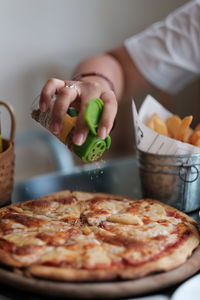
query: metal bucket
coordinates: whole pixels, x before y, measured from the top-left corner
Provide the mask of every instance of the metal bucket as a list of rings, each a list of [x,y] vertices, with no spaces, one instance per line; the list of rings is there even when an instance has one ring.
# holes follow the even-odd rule
[[[159,200],[180,210],[186,212],[190,212],[200,208],[200,175],[199,177],[200,169],[200,154],[182,155],[163,155],[151,154],[138,150],[137,149],[137,154],[143,194],[144,198],[151,198]]]

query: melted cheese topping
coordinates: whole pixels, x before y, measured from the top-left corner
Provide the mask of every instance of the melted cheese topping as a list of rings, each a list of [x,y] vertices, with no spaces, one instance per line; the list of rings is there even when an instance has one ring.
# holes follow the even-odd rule
[[[109,268],[113,263],[121,266],[125,262],[131,265],[135,265],[145,262],[159,254],[164,252],[166,248],[174,245],[181,237],[181,232],[189,228],[176,212],[176,217],[166,215],[165,207],[157,202],[144,200],[133,201],[125,199],[122,200],[101,198],[99,197],[93,198],[92,194],[82,193],[74,193],[72,198],[68,192],[67,198],[56,198],[55,201],[47,199],[34,200],[23,203],[19,203],[1,214],[0,231],[1,247],[6,250],[16,259],[24,265],[28,265],[34,263],[63,266],[68,265],[75,268],[96,269],[101,269]],[[183,226],[183,230],[178,230],[180,224]]]
[[[105,268],[111,265],[111,260],[104,249],[100,246],[96,245],[92,245],[91,247],[86,248],[85,252],[83,255],[83,264],[85,268],[89,269],[101,267]]]
[[[55,263],[57,263],[65,261],[67,263],[74,262],[76,259],[77,254],[75,251],[68,249],[64,247],[56,247],[58,248],[49,247],[48,251],[41,256],[40,261],[42,263],[46,263],[48,262],[57,264]]]
[[[112,215],[107,218],[108,221],[111,222],[122,224],[131,225],[143,225],[142,219],[138,217],[139,216],[128,214],[114,214],[116,215]]]
[[[23,235],[19,233],[13,233],[5,236],[4,238],[9,241],[12,242],[18,246],[27,245],[44,245],[45,243],[41,240],[37,238],[34,237],[34,234],[30,235],[30,234]]]

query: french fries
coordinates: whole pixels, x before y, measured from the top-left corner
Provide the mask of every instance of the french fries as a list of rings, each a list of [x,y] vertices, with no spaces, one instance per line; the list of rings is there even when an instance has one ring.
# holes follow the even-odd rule
[[[200,124],[197,125],[193,131],[190,126],[192,122],[193,118],[193,116],[191,115],[186,117],[182,119],[177,115],[173,115],[165,120],[161,120],[160,116],[157,114],[153,114],[146,123],[147,126],[158,133],[178,140],[180,141],[189,143],[195,146],[196,146],[200,147]]]
[[[168,130],[166,125],[164,121],[161,120],[158,114],[153,114],[151,118],[147,121],[147,126],[153,130],[154,130],[159,133],[163,135],[168,136]]]
[[[190,140],[191,144],[195,145],[196,146],[200,147],[200,130],[194,130],[190,137]]]
[[[188,131],[193,118],[192,116],[188,116],[184,118],[181,122],[180,128],[179,128],[177,136],[175,136],[175,138],[181,141],[183,141],[184,138]]]
[[[169,135],[173,138],[174,138],[178,135],[179,129],[181,125],[182,122],[179,116],[175,115],[172,116],[166,119],[166,125],[168,129],[169,133]]]

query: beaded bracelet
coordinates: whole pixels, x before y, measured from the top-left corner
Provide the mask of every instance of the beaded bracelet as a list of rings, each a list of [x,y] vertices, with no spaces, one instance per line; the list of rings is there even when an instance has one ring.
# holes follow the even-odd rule
[[[72,79],[72,80],[77,81],[81,79],[82,78],[92,76],[96,76],[104,79],[109,85],[112,91],[115,92],[114,84],[113,83],[108,77],[103,74],[99,72],[90,72],[88,73],[82,73],[75,75]]]

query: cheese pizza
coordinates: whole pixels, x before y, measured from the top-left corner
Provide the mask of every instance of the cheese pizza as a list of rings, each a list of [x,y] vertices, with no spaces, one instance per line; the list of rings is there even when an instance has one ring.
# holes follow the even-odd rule
[[[122,279],[135,279],[152,273],[170,270],[184,263],[199,244],[199,234],[196,222],[185,214],[160,202],[149,199],[134,199],[106,194],[62,191],[44,197],[14,204],[0,209],[0,262],[2,267],[8,267],[25,275],[63,281],[90,281]]]

